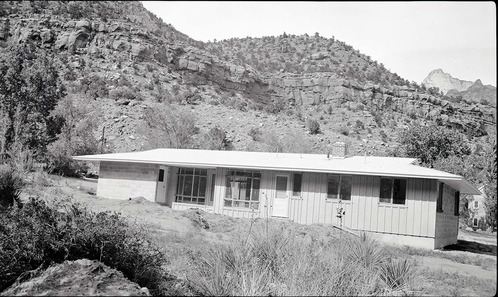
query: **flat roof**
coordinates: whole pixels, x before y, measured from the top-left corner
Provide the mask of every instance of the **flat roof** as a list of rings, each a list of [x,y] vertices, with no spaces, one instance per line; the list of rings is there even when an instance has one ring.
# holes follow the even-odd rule
[[[460,176],[441,171],[412,164],[416,159],[412,158],[357,156],[343,158],[329,157],[325,154],[274,153],[264,152],[228,151],[185,149],[169,149],[169,148],[135,152],[91,155],[74,156],[73,159],[83,161],[97,161],[145,163],[184,167],[213,168],[217,167],[262,170],[295,171],[363,175],[384,176],[414,178],[437,179],[466,194],[479,194],[479,190]]]

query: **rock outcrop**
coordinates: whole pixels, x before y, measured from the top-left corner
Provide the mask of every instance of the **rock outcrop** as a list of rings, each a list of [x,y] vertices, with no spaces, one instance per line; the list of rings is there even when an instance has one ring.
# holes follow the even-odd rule
[[[430,72],[427,77],[423,80],[422,84],[424,84],[427,88],[434,87],[438,87],[440,91],[441,91],[446,95],[448,91],[453,89],[459,91],[459,92],[464,91],[471,86],[474,82],[461,80],[453,77],[448,73],[445,73],[442,69],[437,69]]]
[[[55,265],[25,281],[16,283],[0,294],[0,296],[16,296],[20,295],[29,296],[150,296],[148,288],[142,288],[137,284],[126,279],[121,272],[111,268],[100,262],[86,259],[81,259],[74,261],[67,261],[61,264]]]

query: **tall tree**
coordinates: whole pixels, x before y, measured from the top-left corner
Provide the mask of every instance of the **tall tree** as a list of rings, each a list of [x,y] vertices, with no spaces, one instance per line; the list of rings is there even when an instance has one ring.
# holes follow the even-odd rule
[[[405,155],[411,157],[418,158],[422,164],[430,167],[434,167],[434,163],[439,159],[443,159],[453,155],[459,157],[471,154],[471,150],[465,139],[464,135],[456,131],[452,131],[444,127],[439,126],[435,124],[425,126],[417,124],[413,124],[399,134],[398,140],[404,150]]]
[[[13,142],[14,132],[14,121],[20,120],[23,126],[23,132],[20,136],[23,144],[39,153],[43,153],[48,143],[54,140],[56,135],[59,131],[61,126],[49,115],[61,98],[65,96],[66,92],[52,58],[41,51],[37,53],[34,46],[29,43],[10,48],[0,59],[0,105],[8,118],[8,126],[5,133],[5,145],[8,149]],[[16,115],[19,119],[15,119]]]

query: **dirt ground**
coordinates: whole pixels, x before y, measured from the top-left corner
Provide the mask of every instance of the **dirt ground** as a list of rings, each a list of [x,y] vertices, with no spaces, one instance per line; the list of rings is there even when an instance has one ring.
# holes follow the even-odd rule
[[[68,197],[74,202],[78,202],[85,205],[95,211],[107,211],[118,212],[127,217],[133,222],[148,224],[155,233],[164,238],[157,239],[171,245],[173,240],[180,246],[190,236],[193,240],[200,237],[204,240],[220,243],[230,239],[230,235],[241,233],[240,230],[248,227],[250,220],[233,218],[215,214],[210,214],[195,210],[186,212],[176,211],[139,197],[128,200],[118,200],[102,198],[95,195],[97,185],[96,181],[50,176],[43,177],[34,177],[33,180],[43,179],[45,184],[44,188],[28,187],[22,194],[23,199],[32,196],[41,196],[49,199],[55,193]],[[496,293],[497,273],[497,256],[496,252],[497,242],[496,234],[463,230],[459,230],[458,244],[442,250],[412,253],[411,258],[415,259],[420,269],[428,274],[433,274],[436,279],[432,284],[430,289],[445,295],[446,289],[439,282],[449,282],[444,279],[436,280],[444,274],[443,278],[461,278],[469,283],[471,288],[460,291],[452,291],[452,295],[465,295],[479,296],[483,294],[478,284],[484,283],[488,289],[493,287]],[[299,225],[305,234],[315,233],[324,236],[335,236],[330,233],[332,229],[322,225]],[[175,269],[175,262],[170,269]]]

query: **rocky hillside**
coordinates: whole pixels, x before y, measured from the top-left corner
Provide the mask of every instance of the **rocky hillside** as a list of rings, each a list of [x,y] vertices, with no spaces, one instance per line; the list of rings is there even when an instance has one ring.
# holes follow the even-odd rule
[[[492,106],[496,107],[497,99],[497,91],[496,87],[489,85],[483,85],[479,79],[468,88],[466,90],[458,92],[456,90],[452,90],[448,91],[447,95],[454,98],[464,100],[468,102],[476,102],[484,104],[488,104]]]
[[[439,88],[439,90],[445,94],[447,94],[449,90],[455,90],[459,92],[467,90],[474,82],[461,80],[457,78],[452,77],[449,73],[445,73],[442,69],[436,69],[431,71],[428,75],[422,82],[427,88],[435,87]]]
[[[150,141],[141,130],[146,120],[147,110],[159,109],[167,103],[194,112],[200,135],[216,125],[225,131],[236,149],[272,149],[261,145],[252,128],[276,135],[284,135],[296,130],[305,143],[310,143],[313,151],[324,152],[328,144],[339,139],[348,141],[357,153],[383,154],[387,148],[395,146],[396,133],[412,121],[436,120],[441,124],[461,130],[475,138],[490,134],[494,128],[486,124],[496,122],[496,114],[479,102],[451,101],[429,92],[389,71],[381,64],[338,39],[318,36],[284,34],[274,37],[234,39],[205,43],[193,40],[147,11],[139,2],[116,1],[112,2],[46,1],[18,2],[9,1],[0,3],[0,54],[7,55],[11,46],[22,44],[52,56],[59,69],[69,93],[97,104],[102,113],[96,134],[101,135],[104,129],[110,151],[129,151],[150,147]],[[320,134],[309,133],[306,125],[309,119],[317,120],[321,127]]]

